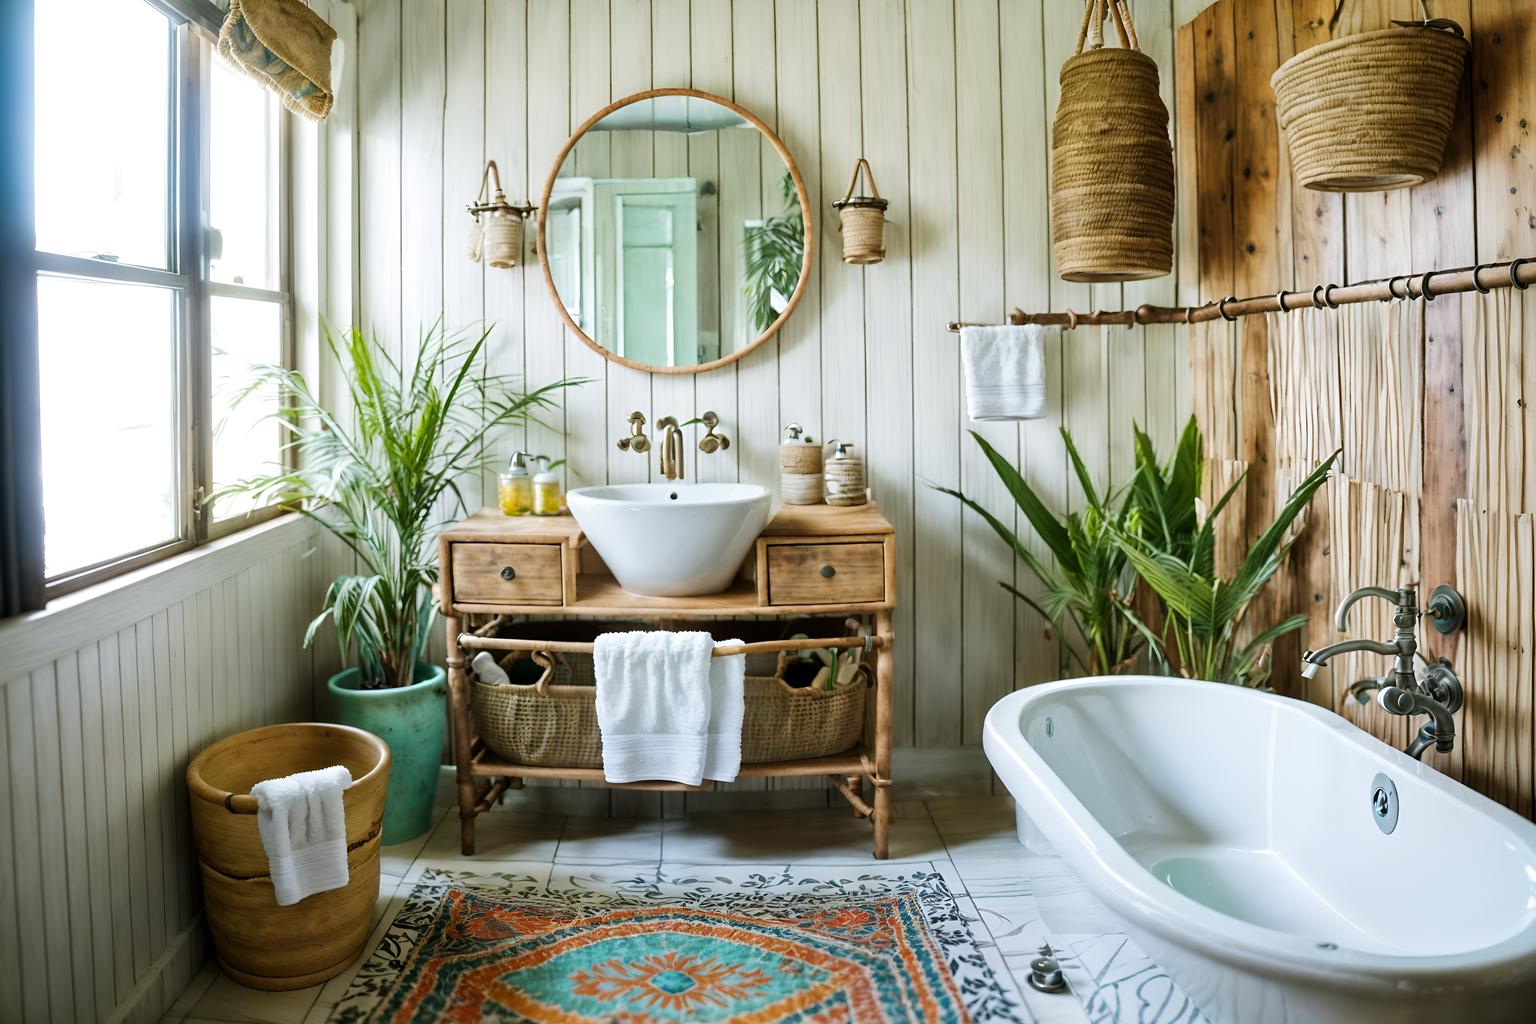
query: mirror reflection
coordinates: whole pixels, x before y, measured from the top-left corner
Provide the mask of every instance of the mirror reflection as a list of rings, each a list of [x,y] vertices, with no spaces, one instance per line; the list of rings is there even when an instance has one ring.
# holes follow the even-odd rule
[[[750,346],[783,315],[796,288],[805,256],[802,211],[791,172],[770,139],[739,113],[714,101],[693,96],[662,96],[643,99],[610,112],[590,128],[567,153],[551,190],[545,224],[545,257],[558,299],[571,320],[603,349],[631,362],[661,367],[690,367],[730,356]]]

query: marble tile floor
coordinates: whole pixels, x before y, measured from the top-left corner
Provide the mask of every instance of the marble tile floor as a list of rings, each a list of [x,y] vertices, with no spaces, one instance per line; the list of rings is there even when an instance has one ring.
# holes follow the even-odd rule
[[[675,818],[614,818],[501,808],[479,818],[477,856],[465,859],[458,851],[458,816],[444,799],[438,824],[422,838],[383,849],[382,881],[370,951],[416,879],[426,867],[507,872],[546,878],[558,885],[617,872],[629,877],[638,869],[683,874],[693,864],[817,868],[841,865],[879,872],[881,864],[869,857],[870,827],[843,809],[819,808],[779,811],[720,811]],[[1017,867],[1024,853],[1015,840],[1012,803],[1005,796],[897,801],[890,864],[923,865],[941,873],[957,896],[1000,982],[1039,1024],[1079,1024],[1088,1020],[1078,999],[1068,993],[1044,995],[1024,984],[1028,964],[1046,935],[1026,880]],[[286,993],[257,993],[225,977],[210,963],[173,1005],[161,1024],[199,1024],[203,1022],[255,1022],[259,1024],[306,1024],[324,1021],[349,984],[353,969],[324,985]]]

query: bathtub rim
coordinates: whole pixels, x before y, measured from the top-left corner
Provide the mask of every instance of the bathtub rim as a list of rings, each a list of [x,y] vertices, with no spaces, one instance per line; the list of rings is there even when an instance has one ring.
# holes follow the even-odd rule
[[[1013,797],[1098,899],[1132,928],[1150,931],[1158,940],[1253,973],[1354,989],[1429,991],[1448,983],[1499,990],[1527,981],[1536,973],[1536,915],[1519,931],[1494,944],[1452,954],[1415,956],[1369,952],[1345,944],[1334,950],[1319,950],[1311,938],[1258,925],[1214,910],[1158,880],[1103,827],[1027,741],[1019,720],[1029,705],[1064,691],[1156,686],[1269,702],[1283,713],[1305,715],[1343,740],[1361,747],[1403,777],[1409,777],[1492,819],[1536,863],[1536,824],[1378,740],[1330,710],[1294,698],[1205,681],[1142,675],[1085,677],[1035,685],[1003,697],[987,712],[982,746],[1012,795],[1009,774],[1020,775],[1029,798]],[[1001,760],[1006,759],[1014,770],[1006,773]]]

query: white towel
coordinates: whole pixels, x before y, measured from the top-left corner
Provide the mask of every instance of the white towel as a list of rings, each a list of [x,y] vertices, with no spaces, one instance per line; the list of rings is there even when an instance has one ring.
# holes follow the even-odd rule
[[[616,783],[663,780],[698,786],[704,778],[711,714],[711,635],[703,632],[637,631],[599,634],[594,645],[595,694],[605,780]]]
[[[744,714],[744,700],[745,654],[725,657],[711,657],[710,671],[711,710],[704,771],[704,778],[724,782],[735,781],[741,765],[741,739]],[[740,645],[742,641],[737,638],[718,642],[715,647]]]
[[[982,421],[1036,419],[1045,416],[1046,398],[1046,378],[1044,340],[1046,332],[1057,330],[1036,325],[962,327],[961,332],[962,361],[969,419]]]
[[[343,793],[352,783],[350,772],[345,766],[336,766],[256,783],[250,793],[258,800],[258,827],[279,906],[293,905],[310,895],[346,886],[349,879]]]

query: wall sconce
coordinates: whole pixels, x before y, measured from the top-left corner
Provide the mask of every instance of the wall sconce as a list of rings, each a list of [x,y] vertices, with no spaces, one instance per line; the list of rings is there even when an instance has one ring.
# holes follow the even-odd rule
[[[474,220],[468,239],[467,253],[471,261],[478,262],[483,258],[490,267],[505,269],[515,267],[522,253],[523,221],[534,210],[531,205],[515,206],[507,201],[502,188],[496,162],[488,161],[475,201],[465,207]],[[494,187],[489,202],[485,200],[488,182]]]

